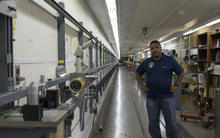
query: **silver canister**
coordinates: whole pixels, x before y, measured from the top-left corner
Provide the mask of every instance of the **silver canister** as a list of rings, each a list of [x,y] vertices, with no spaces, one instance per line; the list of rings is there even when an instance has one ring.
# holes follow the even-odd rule
[[[37,85],[33,82],[29,85],[27,93],[27,104],[30,105],[38,105],[39,103],[39,99],[38,101],[39,94],[38,89],[39,91],[38,86],[39,85]]]

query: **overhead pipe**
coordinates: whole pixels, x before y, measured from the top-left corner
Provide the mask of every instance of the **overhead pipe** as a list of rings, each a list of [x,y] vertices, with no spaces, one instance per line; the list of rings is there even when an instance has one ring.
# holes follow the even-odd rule
[[[58,12],[58,13],[62,15],[71,22],[75,25],[80,29],[84,31],[83,32],[87,34],[90,38],[94,39],[96,42],[100,43],[100,42],[97,38],[92,35],[92,33],[91,33],[85,28],[75,19],[63,8],[55,1],[53,0],[43,0]]]
[[[94,42],[92,40],[88,40],[88,41],[84,43],[83,48],[84,49],[88,48],[94,45]]]

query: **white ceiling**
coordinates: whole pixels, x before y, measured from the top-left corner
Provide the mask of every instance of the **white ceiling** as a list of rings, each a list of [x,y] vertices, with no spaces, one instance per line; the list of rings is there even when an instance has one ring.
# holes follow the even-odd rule
[[[162,36],[164,40],[172,36],[182,34],[182,32],[188,29],[202,24],[220,15],[220,0],[116,0],[118,9],[119,35],[120,46],[121,56],[125,56],[132,53],[137,52],[145,48],[146,48],[147,43],[155,39],[159,40]],[[111,26],[110,25],[110,20],[106,14],[104,19],[103,16],[97,15],[97,13],[107,13],[105,5],[100,6],[100,3],[104,3],[105,0],[87,0],[90,7],[96,16],[103,28],[108,38],[112,44],[115,44]],[[143,27],[148,27],[148,35],[147,42],[144,38],[142,31]]]
[[[113,33],[112,26],[111,27],[110,19],[108,14],[107,7],[105,1],[106,0],[86,0],[88,4],[89,7],[99,22],[102,27],[103,31],[104,29],[105,35],[106,35],[108,40],[116,54],[118,53],[117,50],[118,52],[116,45]]]

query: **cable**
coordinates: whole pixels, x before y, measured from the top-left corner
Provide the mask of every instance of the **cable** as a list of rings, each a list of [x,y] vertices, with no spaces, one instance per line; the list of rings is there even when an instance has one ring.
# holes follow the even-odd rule
[[[94,134],[94,121],[97,114],[97,112],[94,112],[94,115],[92,123],[92,138],[93,138]],[[97,111],[97,106],[94,102],[94,100],[92,100],[92,104],[93,102],[95,106],[95,110]]]
[[[101,134],[101,130],[99,133],[94,133],[94,122],[97,115],[97,103],[94,102],[94,99],[92,102],[94,103],[95,107],[94,115],[92,125],[92,138],[93,138],[94,135],[98,135]]]
[[[73,131],[76,127],[80,121],[78,121],[74,126],[71,131],[72,133]]]

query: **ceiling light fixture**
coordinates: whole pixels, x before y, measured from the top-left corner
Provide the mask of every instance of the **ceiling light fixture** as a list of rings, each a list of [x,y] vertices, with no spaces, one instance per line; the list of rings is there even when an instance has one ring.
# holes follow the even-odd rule
[[[116,46],[118,51],[118,55],[120,58],[120,46],[119,41],[118,26],[117,12],[116,5],[116,1],[114,0],[105,0],[107,7],[110,20],[112,27],[113,33],[115,40]]]
[[[179,39],[177,38],[179,37],[174,37],[170,39],[161,43],[161,45],[163,45],[173,40]]]
[[[212,21],[204,25],[194,29],[192,29],[182,34],[184,35],[188,35],[201,29],[207,27],[211,26],[220,22],[220,17],[219,19]]]

